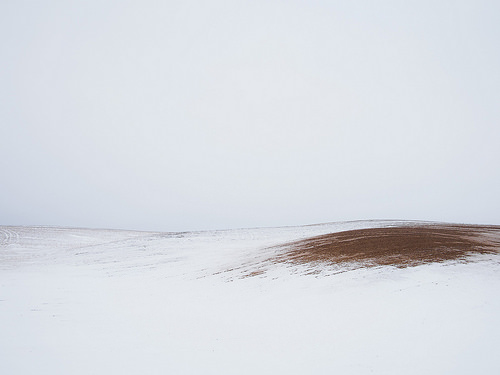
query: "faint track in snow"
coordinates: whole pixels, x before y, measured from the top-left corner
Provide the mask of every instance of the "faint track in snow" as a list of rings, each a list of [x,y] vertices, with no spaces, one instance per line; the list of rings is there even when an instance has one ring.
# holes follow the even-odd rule
[[[0,246],[8,246],[6,245],[17,243],[19,240],[19,236],[18,232],[7,227],[0,227]]]

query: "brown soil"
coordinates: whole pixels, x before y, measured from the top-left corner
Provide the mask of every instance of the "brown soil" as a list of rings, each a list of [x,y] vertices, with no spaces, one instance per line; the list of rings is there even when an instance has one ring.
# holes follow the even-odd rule
[[[488,226],[420,224],[420,225],[353,230],[314,237],[282,245],[281,250],[271,262],[304,265],[330,264],[341,265],[356,264],[360,267],[385,266],[408,267],[427,263],[457,260],[465,260],[472,254],[491,254],[500,252],[500,226]]]

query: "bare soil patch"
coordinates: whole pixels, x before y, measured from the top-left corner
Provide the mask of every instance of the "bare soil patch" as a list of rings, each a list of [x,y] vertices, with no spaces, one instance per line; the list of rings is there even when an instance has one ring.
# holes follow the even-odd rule
[[[451,224],[421,224],[395,227],[376,228],[353,230],[318,236],[281,245],[282,250],[272,259],[268,259],[273,263],[284,263],[300,265],[308,265],[331,264],[337,266],[343,264],[356,264],[360,267],[381,266],[409,267],[423,264],[456,260],[467,260],[472,254],[492,254],[500,252],[500,226],[482,226]]]

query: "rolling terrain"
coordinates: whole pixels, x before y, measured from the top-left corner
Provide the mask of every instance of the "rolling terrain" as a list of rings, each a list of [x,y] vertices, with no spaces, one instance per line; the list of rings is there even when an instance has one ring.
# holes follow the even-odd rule
[[[102,374],[175,373],[179,374],[332,373],[419,374],[468,373],[495,374],[500,372],[500,361],[496,353],[500,343],[500,227],[400,221],[356,221],[296,227],[243,229],[220,231],[166,233],[94,229],[1,226],[0,234],[0,373]]]

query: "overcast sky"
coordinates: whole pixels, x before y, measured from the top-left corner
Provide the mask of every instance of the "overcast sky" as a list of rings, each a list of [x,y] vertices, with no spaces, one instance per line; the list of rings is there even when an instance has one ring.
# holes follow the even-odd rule
[[[52,225],[119,228],[168,231],[305,224],[347,220],[385,218],[500,224],[500,1],[346,1],[294,0],[211,1],[5,0],[0,3],[0,225]]]

